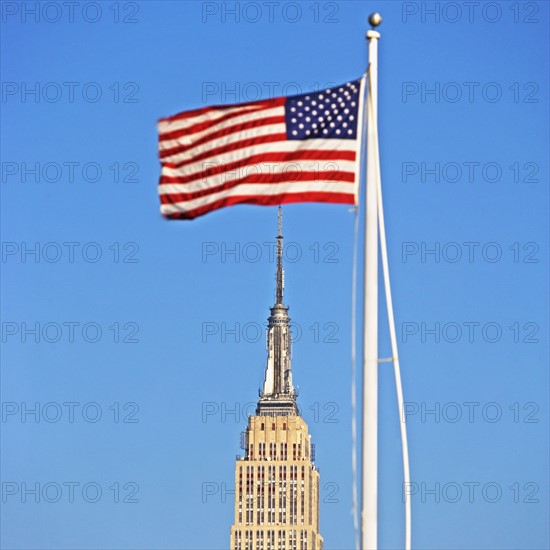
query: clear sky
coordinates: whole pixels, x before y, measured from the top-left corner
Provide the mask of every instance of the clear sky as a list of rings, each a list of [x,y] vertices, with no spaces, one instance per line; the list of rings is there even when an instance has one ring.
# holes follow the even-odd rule
[[[8,549],[227,549],[233,514],[233,475],[240,437],[263,375],[265,355],[263,330],[274,296],[274,265],[270,251],[276,235],[276,208],[245,206],[223,209],[192,222],[164,221],[159,214],[156,119],[187,109],[316,89],[357,78],[365,69],[367,17],[375,9],[382,13],[379,85],[380,145],[388,239],[410,442],[414,547],[420,549],[548,549],[548,219],[548,2],[111,2],[2,2],[2,89],[2,457],[1,547]],[[353,215],[345,205],[298,204],[284,207],[286,251],[286,299],[295,326],[294,381],[300,388],[299,402],[316,446],[316,463],[321,472],[321,529],[327,549],[352,549],[354,538],[351,512],[350,345]],[[399,548],[403,540],[403,498],[398,411],[391,365],[380,366],[380,547]],[[385,317],[381,313],[381,357],[390,356]]]

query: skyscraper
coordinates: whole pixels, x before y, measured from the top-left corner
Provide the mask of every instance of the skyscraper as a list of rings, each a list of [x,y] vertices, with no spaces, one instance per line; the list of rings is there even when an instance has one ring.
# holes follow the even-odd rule
[[[292,381],[290,320],[287,307],[283,305],[284,280],[283,255],[282,214],[279,206],[278,221],[276,283],[276,298],[268,322],[267,347],[268,354],[264,381],[255,415],[249,416],[244,443],[245,455],[237,459],[235,477],[235,520],[230,533],[230,550],[323,550],[323,539],[319,532],[319,473],[314,464],[315,454],[306,423],[300,414]]]

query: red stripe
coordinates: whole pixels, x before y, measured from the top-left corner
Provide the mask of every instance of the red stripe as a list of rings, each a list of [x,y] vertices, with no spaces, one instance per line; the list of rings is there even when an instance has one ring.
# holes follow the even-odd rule
[[[223,105],[209,106],[197,109],[181,112],[171,116],[159,119],[158,122],[169,122],[191,118],[205,114],[209,112],[231,109],[238,107],[256,106],[259,108],[257,109],[275,107],[284,104],[286,100],[286,97],[276,97],[278,98],[265,99],[239,104]]]
[[[355,151],[345,150],[323,150],[301,150],[286,152],[273,152],[257,154],[231,163],[225,163],[191,174],[179,176],[170,176],[162,175],[160,179],[160,185],[176,183],[183,184],[203,179],[215,175],[233,171],[244,167],[267,162],[281,162],[303,160],[338,160],[355,161],[356,155]]]
[[[247,184],[252,183],[259,184],[274,185],[282,183],[294,183],[310,181],[314,183],[326,181],[352,183],[355,181],[355,174],[350,172],[344,172],[334,171],[332,172],[289,172],[282,174],[253,174],[241,179],[223,183],[218,186],[185,193],[176,193],[160,194],[160,199],[162,204],[172,204],[191,200],[213,194],[236,187],[241,184]]]
[[[214,119],[208,119],[202,122],[199,122],[186,128],[169,131],[159,131],[159,142],[171,139],[176,139],[181,136],[196,133],[230,119],[249,114],[254,114],[264,110],[271,109],[275,107],[281,106],[285,103],[280,101],[280,104],[270,104],[253,109],[244,110],[244,109],[229,113]]]
[[[173,168],[177,168],[221,154],[259,144],[270,143],[281,141],[286,141],[286,133],[279,133],[277,134],[270,134],[247,139],[235,142],[231,144],[212,149],[204,153],[180,162],[163,161],[163,165]]]
[[[186,219],[191,220],[214,210],[224,207],[239,204],[249,204],[269,206],[299,202],[317,202],[341,204],[354,204],[355,200],[354,194],[323,192],[302,192],[300,193],[285,193],[278,195],[271,195],[237,196],[227,197],[206,205],[185,212],[181,212],[164,215],[168,219]]]
[[[284,116],[274,116],[256,120],[251,120],[210,133],[195,141],[188,145],[178,145],[169,149],[160,150],[159,157],[162,159],[166,157],[185,152],[195,147],[215,140],[219,138],[253,128],[270,125],[271,124],[278,124],[286,122]]]

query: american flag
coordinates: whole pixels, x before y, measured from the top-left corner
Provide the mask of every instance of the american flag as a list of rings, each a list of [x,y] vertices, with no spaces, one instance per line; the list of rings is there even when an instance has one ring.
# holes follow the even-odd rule
[[[159,121],[159,154],[162,167],[159,188],[162,215],[171,219],[192,219],[222,207],[241,203],[271,205],[295,202],[319,202],[356,204],[359,175],[364,78],[316,92],[231,105],[214,106],[183,112]]]

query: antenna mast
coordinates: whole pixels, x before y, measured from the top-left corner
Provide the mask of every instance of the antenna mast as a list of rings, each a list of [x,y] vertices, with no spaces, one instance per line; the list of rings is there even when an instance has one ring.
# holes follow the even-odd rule
[[[276,283],[276,304],[282,304],[283,302],[284,281],[283,256],[283,245],[282,222],[282,209],[280,205],[278,208],[278,225],[277,248],[277,260]]]

